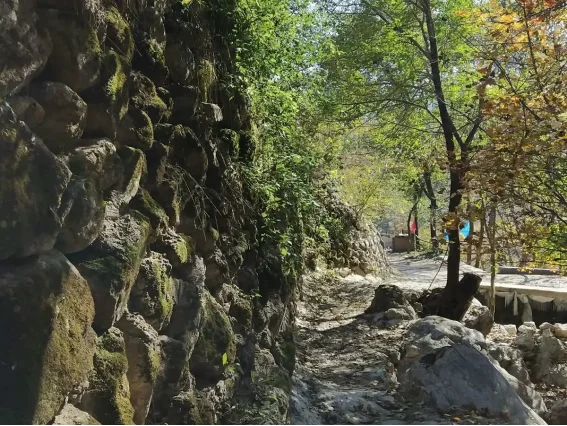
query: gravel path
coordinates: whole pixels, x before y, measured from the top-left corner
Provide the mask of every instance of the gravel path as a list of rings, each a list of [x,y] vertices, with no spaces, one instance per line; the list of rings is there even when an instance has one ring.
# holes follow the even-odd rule
[[[303,300],[299,302],[298,334],[297,338],[298,350],[292,397],[292,424],[489,424],[500,423],[465,412],[441,414],[421,404],[405,400],[398,392],[395,366],[400,356],[406,322],[390,328],[368,321],[361,315],[372,299],[375,287],[384,281],[375,278],[352,275],[342,278],[336,273],[329,272],[314,274],[306,278],[303,288]],[[405,285],[419,287],[427,283],[423,276],[417,274],[405,278]],[[399,274],[392,279],[401,285],[403,275]]]

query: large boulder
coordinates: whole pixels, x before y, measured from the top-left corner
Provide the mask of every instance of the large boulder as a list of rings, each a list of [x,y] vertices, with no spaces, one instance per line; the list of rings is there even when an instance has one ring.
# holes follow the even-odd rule
[[[87,104],[82,100],[80,96],[67,86],[61,83],[51,82],[42,82],[44,83],[33,84],[30,88],[30,95],[41,105],[45,112],[45,117],[41,124],[34,128],[34,132],[38,134],[43,140],[47,147],[54,152],[67,151],[73,148],[77,143],[81,137],[86,126],[87,112]]]
[[[409,369],[404,384],[405,389],[410,395],[419,397],[431,403],[441,412],[446,413],[454,407],[465,407],[487,412],[498,417],[507,416],[513,424],[546,424],[518,395],[505,376],[489,360],[486,356],[468,344],[454,344],[439,349],[422,358]]]
[[[103,424],[124,425],[133,425],[134,410],[130,401],[130,393],[128,380],[126,374],[129,368],[124,339],[122,332],[118,329],[113,327],[108,330],[98,338],[97,347],[94,359],[94,368],[89,378],[90,387],[82,398],[79,408],[93,416]]]
[[[150,226],[147,218],[134,211],[128,214],[118,217],[110,216],[105,219],[103,230],[98,238],[87,250],[72,255],[71,259],[88,282],[94,298],[96,310],[94,325],[97,330],[102,331],[109,329],[125,312],[130,294],[138,273],[142,259],[145,254],[150,233]]]
[[[136,424],[144,424],[149,408],[153,393],[155,383],[161,368],[161,357],[160,344],[157,332],[148,324],[144,320],[140,315],[126,313],[116,325],[123,332],[128,363],[127,377],[130,389],[130,400],[134,409],[134,414],[133,419]]]
[[[61,216],[63,195],[70,181],[71,173],[64,163],[53,155],[38,137],[34,135],[24,123],[18,120],[11,108],[5,103],[0,103],[0,184],[0,260],[13,256],[23,257],[48,251],[53,248],[62,225],[63,217]]]
[[[48,34],[37,25],[38,18],[35,12],[35,2],[31,0],[0,0],[0,100],[16,92],[26,85],[42,71],[52,50],[52,43]]]
[[[55,418],[52,424],[55,425],[100,425],[100,423],[89,414],[75,407],[74,405],[67,403],[63,408],[63,409]]]
[[[406,343],[405,352],[402,365],[406,367],[410,364],[417,361],[422,357],[439,349],[446,346],[457,343],[466,343],[478,349],[486,349],[486,343],[482,334],[478,331],[469,329],[459,322],[436,316],[430,316],[417,321],[408,328],[405,338]]]
[[[464,344],[472,347],[479,351],[500,373],[506,380],[508,384],[525,403],[537,412],[545,412],[546,408],[542,398],[532,387],[522,382],[510,374],[486,353],[489,346],[479,331],[470,329],[458,322],[441,317],[430,316],[417,321],[409,327],[406,333],[406,339],[405,354],[398,367],[399,375],[403,381],[411,368],[417,363],[434,356],[440,349],[458,344]]]
[[[94,306],[88,285],[73,265],[59,252],[52,251],[17,262],[4,263],[0,265],[0,323],[4,324],[0,332],[2,343],[0,347],[0,416],[2,422],[16,424],[45,424],[51,421],[63,405],[67,396],[75,386],[85,381],[92,367],[96,336],[91,326],[94,316]]]

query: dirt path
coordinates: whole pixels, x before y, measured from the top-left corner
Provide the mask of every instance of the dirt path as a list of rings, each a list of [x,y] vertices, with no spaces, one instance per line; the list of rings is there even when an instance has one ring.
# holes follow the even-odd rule
[[[457,413],[442,415],[420,404],[413,404],[405,400],[397,391],[398,386],[394,364],[399,360],[403,333],[407,323],[388,328],[369,321],[360,315],[371,302],[375,288],[383,281],[353,275],[343,278],[332,272],[314,274],[306,280],[303,290],[303,300],[299,303],[298,336],[298,354],[292,399],[292,424],[475,424],[479,418],[468,420],[467,415]]]

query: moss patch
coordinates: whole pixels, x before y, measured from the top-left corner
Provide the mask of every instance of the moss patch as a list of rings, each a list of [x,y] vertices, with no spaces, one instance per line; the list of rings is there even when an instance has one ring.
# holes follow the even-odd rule
[[[120,330],[113,328],[99,337],[94,360],[94,370],[89,378],[90,386],[81,403],[80,407],[104,424],[133,425],[134,410],[131,404],[126,375],[128,367],[124,338]]]
[[[94,314],[94,308],[88,285],[61,253],[53,251],[23,261],[0,264],[0,281],[7,284],[0,286],[0,321],[5,325],[0,332],[3,343],[0,348],[0,369],[2,380],[0,387],[0,417],[5,424],[46,424],[56,415],[64,403],[65,397],[77,383],[83,382],[92,368],[96,336],[90,327]]]
[[[106,219],[103,231],[96,242],[85,251],[70,256],[83,276],[87,279],[94,297],[96,310],[95,321],[95,329],[102,331],[107,330],[120,318],[125,310],[132,287],[137,276],[141,260],[145,253],[151,228],[149,220],[135,210],[115,220]]]
[[[214,64],[210,61],[206,59],[201,59],[199,63],[197,74],[198,84],[201,93],[203,97],[204,102],[209,102],[209,94],[212,87],[217,81],[217,76]]]
[[[168,108],[162,99],[158,95],[154,83],[147,77],[139,73],[134,73],[133,78],[131,94],[131,101],[134,106],[148,114],[153,123],[157,124],[167,112]]]
[[[164,229],[167,225],[168,221],[168,217],[165,211],[154,199],[148,191],[141,187],[136,196],[130,204],[134,208],[149,218],[151,224],[153,229],[158,231]]]
[[[116,7],[110,7],[106,12],[105,18],[107,25],[107,45],[115,49],[130,62],[134,52],[134,40],[129,23],[124,19]]]
[[[201,379],[206,380],[218,380],[227,367],[234,363],[236,352],[236,345],[235,338],[230,321],[228,317],[221,307],[212,297],[209,293],[204,293],[202,300],[202,317],[200,327],[200,334],[190,361],[191,371],[198,381]]]
[[[104,63],[105,74],[109,76],[104,89],[106,94],[111,101],[117,101],[119,97],[119,93],[126,84],[128,78],[123,65],[123,61],[119,54],[113,50],[110,50],[106,55]]]
[[[164,256],[157,253],[153,253],[150,257],[143,259],[137,279],[130,300],[129,305],[130,311],[140,313],[144,318],[155,330],[160,331],[168,325],[173,309],[173,280],[171,276],[171,266]]]

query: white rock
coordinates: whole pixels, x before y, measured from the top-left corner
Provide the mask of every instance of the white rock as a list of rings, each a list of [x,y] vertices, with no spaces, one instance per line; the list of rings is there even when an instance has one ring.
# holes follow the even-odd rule
[[[518,331],[516,325],[512,324],[505,324],[507,325],[503,325],[504,330],[511,336],[516,336]]]
[[[543,322],[539,327],[540,331],[543,331],[547,329],[551,329],[553,331],[555,326],[547,322]]]
[[[529,333],[532,331],[536,332],[537,331],[537,327],[533,321],[527,321],[521,325],[519,329],[518,327],[518,333]]]
[[[538,329],[533,321],[529,321],[531,322],[526,322],[521,326],[518,329],[518,334],[522,335],[523,334],[527,335],[532,336],[536,334]]]
[[[556,337],[565,338],[567,338],[567,324],[562,324],[556,323],[554,327],[554,333]]]

